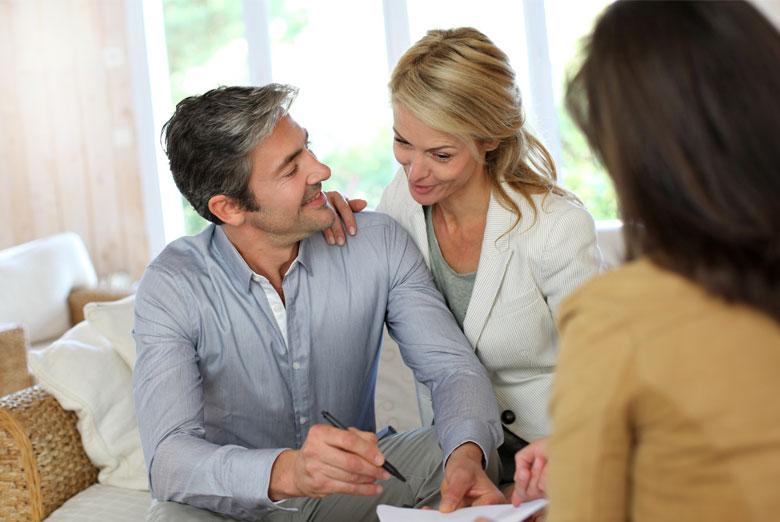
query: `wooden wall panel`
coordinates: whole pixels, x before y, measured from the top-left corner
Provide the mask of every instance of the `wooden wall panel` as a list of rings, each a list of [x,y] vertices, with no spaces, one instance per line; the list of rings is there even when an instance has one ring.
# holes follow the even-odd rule
[[[84,239],[99,275],[126,272],[138,279],[148,261],[148,254],[132,102],[131,77],[123,0],[0,0],[0,185],[0,244],[1,248],[68,230],[76,232]]]

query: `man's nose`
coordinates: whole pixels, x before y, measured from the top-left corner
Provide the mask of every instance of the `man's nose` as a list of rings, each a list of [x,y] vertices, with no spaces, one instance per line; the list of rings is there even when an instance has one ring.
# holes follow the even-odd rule
[[[326,180],[331,177],[331,170],[328,166],[321,162],[316,158],[312,157],[314,164],[309,177],[309,184],[316,184]]]

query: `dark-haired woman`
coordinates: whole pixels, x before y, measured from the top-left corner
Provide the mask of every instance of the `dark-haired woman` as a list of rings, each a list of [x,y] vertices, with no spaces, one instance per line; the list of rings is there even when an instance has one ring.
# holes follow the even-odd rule
[[[636,259],[583,287],[562,305],[560,314],[561,352],[551,406],[553,433],[548,442],[550,511],[547,521],[767,521],[780,519],[780,145],[780,34],[752,5],[743,2],[616,2],[597,21],[583,65],[568,88],[569,109],[614,180],[626,226],[626,241]]]

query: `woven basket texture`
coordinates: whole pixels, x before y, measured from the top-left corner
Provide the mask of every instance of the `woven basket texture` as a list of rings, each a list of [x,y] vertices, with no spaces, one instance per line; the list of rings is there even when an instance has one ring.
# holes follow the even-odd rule
[[[2,326],[0,330],[0,397],[30,386],[33,382],[27,368],[26,340],[24,330],[19,326]]]
[[[85,305],[92,302],[103,302],[119,300],[131,294],[129,290],[124,291],[120,290],[107,290],[88,288],[77,288],[72,290],[69,295],[68,300],[71,322],[74,326],[85,319],[84,312]]]
[[[6,396],[0,399],[0,520],[5,522],[40,521],[60,506],[68,499],[96,482],[98,471],[90,462],[82,447],[81,439],[76,427],[77,419],[76,414],[64,410],[54,398],[37,385]]]

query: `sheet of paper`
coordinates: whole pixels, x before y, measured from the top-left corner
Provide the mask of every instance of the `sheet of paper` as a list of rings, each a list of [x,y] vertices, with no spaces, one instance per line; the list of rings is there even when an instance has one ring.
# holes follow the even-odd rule
[[[435,510],[424,510],[408,508],[402,508],[385,505],[378,505],[377,512],[380,522],[472,522],[479,517],[485,517],[495,522],[521,522],[547,505],[547,500],[541,499],[525,503],[518,507],[508,504],[463,508],[451,513],[445,514]]]

